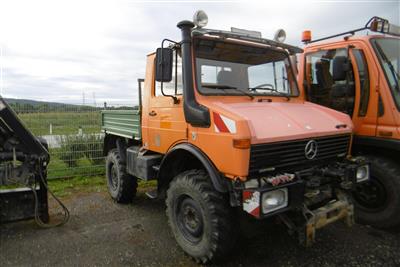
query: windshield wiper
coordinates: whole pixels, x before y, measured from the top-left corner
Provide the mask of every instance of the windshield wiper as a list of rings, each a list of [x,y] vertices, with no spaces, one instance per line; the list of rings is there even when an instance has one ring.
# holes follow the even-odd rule
[[[232,86],[226,85],[221,85],[217,84],[219,85],[202,85],[202,87],[207,88],[211,88],[224,90],[225,92],[225,89],[232,89],[240,92],[244,95],[245,95],[251,98],[253,101],[254,97],[252,94],[238,88]]]
[[[247,89],[252,90],[266,90],[271,91],[276,93],[280,96],[282,96],[286,97],[289,102],[290,99],[290,95],[285,93],[281,92],[274,88],[260,87],[252,87]]]
[[[379,53],[383,60],[388,66],[393,77],[395,82],[395,87],[397,91],[400,91],[399,83],[400,77],[400,76],[395,70],[393,65],[387,57],[380,45],[376,42],[376,47]]]

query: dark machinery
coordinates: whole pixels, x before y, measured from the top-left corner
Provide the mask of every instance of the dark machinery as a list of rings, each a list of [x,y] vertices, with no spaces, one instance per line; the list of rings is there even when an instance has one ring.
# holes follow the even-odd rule
[[[34,218],[40,226],[45,226],[49,220],[48,205],[47,168],[50,158],[48,151],[48,146],[46,140],[33,136],[31,132],[24,126],[10,106],[0,96],[0,223]],[[66,219],[69,215],[67,209],[59,202],[64,209]]]

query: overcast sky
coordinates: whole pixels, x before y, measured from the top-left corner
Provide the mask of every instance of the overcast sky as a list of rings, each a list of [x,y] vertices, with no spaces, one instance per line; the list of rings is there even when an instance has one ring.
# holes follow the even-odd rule
[[[208,28],[229,30],[231,26],[235,27],[261,31],[264,37],[271,39],[276,29],[283,28],[287,33],[287,42],[301,46],[300,39],[301,32],[305,29],[312,30],[313,38],[361,27],[374,15],[389,19],[393,23],[400,24],[400,1],[332,1],[324,2],[318,1],[294,2],[276,1],[236,1],[232,2],[202,1],[94,1],[85,0],[51,1],[36,1],[0,0],[0,37],[2,77],[1,94],[7,97],[74,103],[82,103],[83,93],[87,104],[94,104],[94,96],[98,104],[105,101],[123,104],[137,102],[137,78],[144,78],[146,55],[157,48],[164,37],[179,41],[180,33],[175,24],[183,19],[191,19],[195,11],[199,9],[205,10],[209,18]]]

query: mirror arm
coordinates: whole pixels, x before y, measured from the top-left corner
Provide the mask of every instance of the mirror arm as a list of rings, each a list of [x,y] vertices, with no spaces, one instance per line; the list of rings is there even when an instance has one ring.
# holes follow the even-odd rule
[[[161,68],[162,80],[163,78],[164,73],[163,70],[164,65],[163,62],[163,54],[164,42],[166,41],[175,44],[175,46],[179,45],[179,43],[169,39],[166,38],[162,40],[161,45]],[[164,93],[163,88],[163,81],[161,81],[161,92],[163,96],[170,97],[173,99],[174,104],[179,104],[179,100],[176,96],[172,95],[168,95]],[[176,93],[177,89],[177,75],[175,75],[175,93]],[[175,74],[176,74],[177,71],[175,71]],[[174,67],[177,68],[177,66]]]
[[[178,75],[177,71],[178,65],[177,67],[178,59],[178,52],[176,48],[175,51],[175,95],[177,95],[177,81],[178,83],[177,75]]]

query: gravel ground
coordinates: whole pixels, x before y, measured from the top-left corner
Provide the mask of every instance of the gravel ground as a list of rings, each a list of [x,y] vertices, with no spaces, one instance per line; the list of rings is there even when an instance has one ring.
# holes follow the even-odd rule
[[[148,199],[141,193],[132,205],[121,205],[114,203],[105,192],[95,192],[93,193],[78,193],[63,199],[70,210],[71,216],[70,222],[62,227],[51,229],[41,229],[32,221],[19,222],[0,226],[0,266],[101,266],[105,265],[118,266],[198,266],[182,252],[175,242],[166,222],[163,202]],[[287,234],[284,228],[278,225],[268,226],[257,224],[251,225],[251,230],[243,233],[235,249],[226,261],[224,266],[393,266],[400,266],[400,233],[389,233],[359,225],[349,228],[340,223],[322,229],[317,234],[317,243],[312,247],[306,249],[298,246],[295,240]]]

